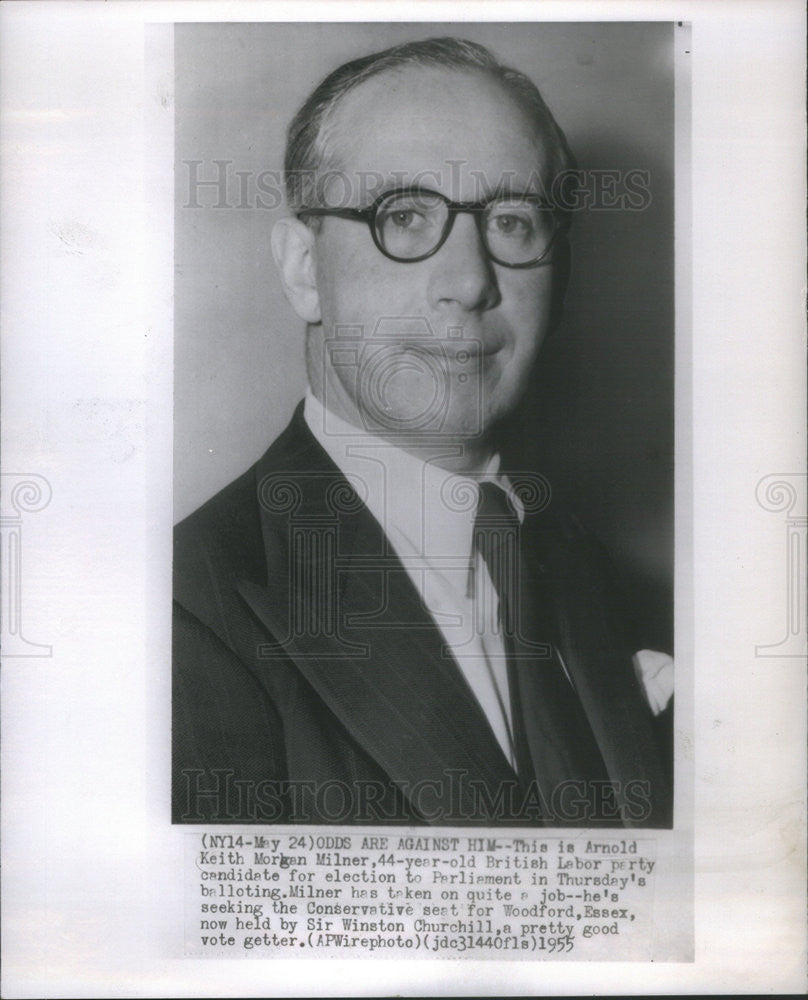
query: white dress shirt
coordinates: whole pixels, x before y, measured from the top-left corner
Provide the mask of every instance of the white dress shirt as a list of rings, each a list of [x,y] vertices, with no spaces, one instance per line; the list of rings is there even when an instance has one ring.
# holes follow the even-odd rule
[[[311,432],[344,475],[377,520],[446,642],[446,654],[454,657],[511,765],[515,764],[505,648],[498,624],[498,600],[485,563],[472,544],[478,494],[477,483],[484,480],[494,482],[507,492],[521,521],[524,509],[505,476],[499,476],[499,455],[493,454],[478,473],[460,475],[449,472],[437,464],[441,457],[457,454],[460,447],[430,442],[410,452],[334,416],[308,391],[303,414]]]

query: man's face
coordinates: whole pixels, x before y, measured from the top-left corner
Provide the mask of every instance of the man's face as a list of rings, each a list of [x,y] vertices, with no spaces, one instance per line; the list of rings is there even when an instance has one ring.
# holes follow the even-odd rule
[[[382,433],[420,432],[470,444],[511,410],[523,394],[534,361],[550,324],[552,266],[512,269],[493,262],[487,255],[473,215],[460,212],[447,240],[434,255],[418,262],[396,262],[381,254],[365,223],[326,216],[315,241],[314,257],[322,323],[310,332],[309,359],[316,367],[322,357],[321,388],[327,408],[355,424]],[[364,207],[382,190],[416,182],[455,201],[480,201],[506,181],[513,192],[538,192],[537,179],[543,172],[543,155],[530,122],[500,85],[484,75],[415,67],[378,75],[350,92],[337,108],[329,128],[343,178],[337,188],[342,206]],[[372,177],[374,189],[362,198]]]

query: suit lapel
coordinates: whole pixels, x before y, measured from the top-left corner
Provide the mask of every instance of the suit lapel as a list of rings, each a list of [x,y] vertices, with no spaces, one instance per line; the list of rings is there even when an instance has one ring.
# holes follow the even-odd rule
[[[353,738],[381,767],[408,798],[416,791],[425,818],[476,818],[479,814],[479,799],[467,780],[482,782],[490,795],[515,777],[483,713],[450,654],[445,654],[441,634],[424,608],[410,578],[388,546],[384,532],[313,438],[297,413],[298,428],[281,455],[269,453],[258,469],[258,490],[268,575],[267,586],[242,581],[238,591],[274,639],[258,654],[268,667],[276,656],[289,657]]]
[[[545,623],[544,634],[558,647],[595,739],[610,780],[618,785],[621,802],[626,794],[639,798],[635,815],[624,814],[623,819],[628,825],[668,825],[670,816],[665,803],[669,800],[668,783],[654,738],[650,711],[644,700],[630,662],[630,651],[614,632],[613,616],[604,605],[604,584],[593,576],[593,552],[581,552],[581,544],[559,545],[559,532],[540,530],[534,534],[526,555],[533,593]],[[531,686],[530,674],[522,671],[522,683]],[[650,816],[643,808],[643,800],[650,804]],[[532,721],[528,716],[526,723],[529,730]]]

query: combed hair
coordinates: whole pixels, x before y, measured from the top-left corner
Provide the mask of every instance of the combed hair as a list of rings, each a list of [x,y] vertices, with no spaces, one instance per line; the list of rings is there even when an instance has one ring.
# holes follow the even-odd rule
[[[546,141],[547,173],[544,179],[548,187],[558,175],[574,169],[575,161],[563,132],[555,121],[535,84],[525,74],[500,64],[490,51],[482,45],[460,38],[442,37],[409,42],[346,63],[335,70],[320,83],[296,114],[288,129],[285,159],[285,182],[288,205],[292,212],[299,213],[305,208],[324,207],[320,175],[328,160],[326,123],[346,93],[365,81],[383,72],[413,66],[433,67],[463,71],[479,71],[498,81],[534,123],[537,136]]]

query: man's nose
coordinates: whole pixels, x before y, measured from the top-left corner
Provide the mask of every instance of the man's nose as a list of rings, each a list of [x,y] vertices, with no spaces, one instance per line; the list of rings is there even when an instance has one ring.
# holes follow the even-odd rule
[[[442,306],[459,305],[463,311],[478,311],[492,308],[500,302],[500,294],[492,264],[481,238],[475,217],[470,213],[461,212],[456,216],[452,230],[444,244],[432,259],[433,264],[429,285],[430,306],[437,309]]]

